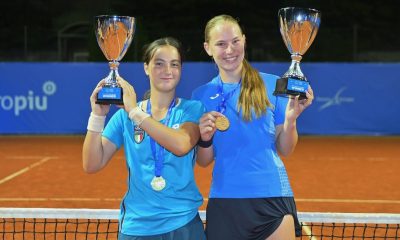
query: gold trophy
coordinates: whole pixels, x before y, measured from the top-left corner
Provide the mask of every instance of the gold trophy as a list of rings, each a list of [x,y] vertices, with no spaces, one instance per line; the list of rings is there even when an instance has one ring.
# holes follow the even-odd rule
[[[122,89],[117,83],[116,79],[119,75],[118,71],[119,61],[123,58],[131,43],[134,35],[136,22],[134,17],[124,16],[114,16],[103,15],[95,17],[95,33],[99,47],[109,62],[110,72],[106,78],[105,83],[98,94],[96,104],[112,104],[123,105],[123,93]]]
[[[277,80],[274,95],[289,97],[299,95],[299,99],[305,99],[309,83],[300,68],[300,62],[303,56],[314,40],[318,31],[320,23],[321,14],[318,10],[302,8],[289,7],[280,9],[278,13],[281,34],[285,44],[291,55],[292,61],[290,68],[281,78]]]

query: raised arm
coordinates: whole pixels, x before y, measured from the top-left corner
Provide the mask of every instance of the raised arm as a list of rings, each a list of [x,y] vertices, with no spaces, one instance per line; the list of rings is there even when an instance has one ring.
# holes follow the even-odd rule
[[[286,108],[285,119],[284,124],[276,126],[276,146],[279,153],[283,156],[289,156],[294,150],[297,144],[298,140],[298,135],[296,123],[297,119],[304,110],[309,106],[310,106],[314,98],[313,92],[310,86],[306,93],[307,99],[299,100],[297,95],[295,98],[290,98]]]
[[[94,173],[100,170],[105,167],[118,148],[112,143],[105,138],[102,137],[102,131],[104,127],[106,115],[108,114],[110,107],[109,105],[100,105],[95,103],[97,95],[101,88],[104,83],[104,80],[101,80],[92,93],[90,99],[92,111],[88,123],[88,130],[86,134],[83,146],[82,156],[83,162],[83,168],[85,172],[90,173]]]

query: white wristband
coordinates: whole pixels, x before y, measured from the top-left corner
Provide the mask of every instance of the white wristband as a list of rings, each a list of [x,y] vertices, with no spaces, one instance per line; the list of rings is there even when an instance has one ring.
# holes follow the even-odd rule
[[[87,130],[100,133],[103,131],[105,123],[106,116],[100,116],[96,115],[93,113],[91,113],[88,121]]]
[[[143,121],[151,115],[147,114],[149,113],[143,112],[141,108],[137,106],[138,107],[133,108],[129,113],[129,118],[136,124],[134,125],[140,126]]]

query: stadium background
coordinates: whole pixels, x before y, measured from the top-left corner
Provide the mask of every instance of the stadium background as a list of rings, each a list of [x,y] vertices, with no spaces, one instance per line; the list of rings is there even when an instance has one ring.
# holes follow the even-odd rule
[[[293,6],[313,7],[322,11],[321,28],[314,42],[304,57],[301,66],[314,88],[315,102],[300,118],[298,124],[300,139],[294,155],[284,159],[300,212],[345,212],[400,213],[400,191],[397,185],[399,181],[400,107],[397,95],[400,88],[400,50],[397,33],[400,20],[397,16],[398,1],[274,1],[261,8],[262,1],[144,1],[101,1],[81,0],[79,4],[68,1],[37,1],[2,1],[0,5],[4,10],[0,16],[0,156],[0,207],[112,208],[117,208],[125,190],[126,173],[122,150],[118,153],[108,167],[95,175],[84,174],[81,165],[81,148],[90,110],[89,96],[96,83],[108,73],[108,65],[97,45],[93,31],[93,16],[101,14],[115,14],[137,16],[137,31],[131,47],[120,65],[120,74],[135,86],[139,97],[149,88],[140,61],[142,45],[158,37],[169,35],[179,38],[185,45],[187,54],[177,95],[188,98],[194,88],[207,81],[216,74],[216,69],[202,49],[202,33],[206,20],[215,14],[228,13],[240,18],[247,37],[247,57],[261,71],[282,75],[289,66],[289,55],[279,33],[276,13],[280,7]],[[206,206],[211,175],[211,166],[205,169],[196,167],[196,178],[205,200],[202,209]]]

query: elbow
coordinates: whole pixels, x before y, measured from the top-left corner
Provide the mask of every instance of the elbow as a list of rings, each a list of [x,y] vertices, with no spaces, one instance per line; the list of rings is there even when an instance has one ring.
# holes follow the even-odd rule
[[[85,173],[89,174],[93,174],[99,171],[94,169],[93,169],[85,167],[83,168]]]
[[[201,168],[205,168],[209,166],[211,162],[206,162],[197,160],[196,162],[198,166],[203,167]]]
[[[290,154],[291,153],[284,152],[280,152],[280,156],[282,157],[286,157],[285,158],[289,156]]]
[[[190,141],[179,141],[174,147],[173,151],[171,152],[175,153],[173,154],[180,157],[186,155],[194,146],[193,147],[190,143]]]
[[[173,154],[179,157],[181,157],[185,155],[189,152],[190,149],[185,148],[187,147],[182,146],[178,146],[174,149],[173,153],[175,153]]]
[[[197,156],[196,161],[197,165],[201,166],[199,167],[207,168],[214,160],[212,154],[211,157],[208,153],[208,155],[203,153],[203,155],[200,151]]]
[[[276,146],[276,148],[280,156],[284,157],[288,157],[293,153],[295,149],[296,143],[292,144],[279,144],[279,142]]]
[[[87,161],[83,160],[83,169],[85,173],[92,174],[97,172],[102,168],[100,168],[97,166],[95,166],[91,164],[89,164],[89,161]]]
[[[279,154],[283,157],[288,157],[292,154],[294,149],[287,149],[279,151]]]
[[[98,170],[93,168],[94,167],[90,167],[84,164],[83,167],[84,172],[90,174],[96,173]]]

